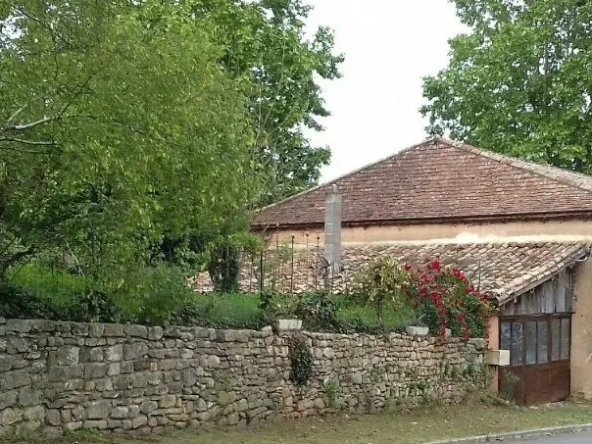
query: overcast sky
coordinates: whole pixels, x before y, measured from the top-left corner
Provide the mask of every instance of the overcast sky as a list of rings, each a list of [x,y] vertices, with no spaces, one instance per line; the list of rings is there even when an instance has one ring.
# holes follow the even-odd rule
[[[426,138],[425,123],[418,111],[422,103],[422,76],[436,73],[447,65],[448,53],[448,39],[464,30],[455,14],[454,6],[445,0],[308,0],[315,8],[310,17],[310,26],[327,25],[335,30],[337,51],[345,53],[346,61],[342,67],[343,79],[323,84],[323,95],[332,116],[322,121],[326,129],[323,133],[313,135],[313,143],[320,145],[329,145],[333,154],[331,164],[323,170],[322,181],[327,181],[374,161],[379,160]]]

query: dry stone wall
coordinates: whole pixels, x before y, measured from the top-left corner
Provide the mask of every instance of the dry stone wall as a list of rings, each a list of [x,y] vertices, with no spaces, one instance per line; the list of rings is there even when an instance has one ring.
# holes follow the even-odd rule
[[[128,431],[159,433],[168,428],[230,426],[255,424],[273,417],[299,418],[336,411],[365,412],[398,406],[412,406],[435,399],[448,403],[458,402],[470,391],[484,387],[483,368],[484,341],[451,339],[445,344],[438,344],[437,339],[398,335],[383,336],[298,333],[308,342],[313,359],[313,374],[305,388],[295,387],[291,380],[290,335],[278,335],[267,329],[260,331],[216,330],[204,328],[155,327],[109,324],[87,324],[45,321],[4,320],[0,318],[0,433],[4,435],[43,431],[58,435],[62,430],[94,429],[117,432]]]

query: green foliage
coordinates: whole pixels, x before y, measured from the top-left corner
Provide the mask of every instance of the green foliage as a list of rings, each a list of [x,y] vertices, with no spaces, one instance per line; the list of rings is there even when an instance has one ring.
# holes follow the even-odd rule
[[[292,368],[290,378],[293,383],[300,387],[305,386],[312,375],[313,369],[312,367],[313,363],[313,358],[308,345],[306,339],[302,337],[296,336],[290,339],[289,345],[290,359]]]
[[[176,323],[181,325],[198,326],[227,329],[260,329],[267,325],[264,318],[263,314],[258,305],[259,300],[257,296],[249,295],[229,294],[227,295],[195,295],[193,299],[182,307],[178,315]]]
[[[52,305],[51,300],[38,298],[30,292],[19,287],[6,282],[0,282],[0,316],[7,318],[24,319],[55,319],[59,311],[58,305]]]
[[[589,48],[592,43],[592,2],[546,0],[530,1],[488,0],[480,1],[454,0],[459,18],[471,29],[468,33],[457,36],[450,41],[450,60],[448,66],[436,75],[424,79],[424,96],[428,102],[422,109],[422,113],[430,118],[429,133],[439,135],[449,133],[451,138],[467,142],[503,153],[586,173],[592,173],[592,114],[590,108],[592,77]]]
[[[28,291],[41,297],[46,297],[57,303],[66,304],[85,292],[88,288],[92,287],[92,281],[80,275],[56,268],[52,269],[46,264],[38,262],[34,262],[22,266],[16,267],[8,271],[7,278],[10,283],[18,287],[24,288]]]
[[[335,381],[330,381],[325,384],[324,388],[327,399],[328,406],[333,409],[337,409],[341,407],[340,390],[339,383]]]
[[[249,100],[248,111],[255,133],[256,158],[260,163],[267,180],[266,190],[261,200],[261,204],[271,203],[308,188],[318,181],[320,168],[328,163],[331,154],[326,147],[313,147],[304,134],[304,128],[318,131],[322,129],[317,119],[329,115],[322,98],[318,79],[334,79],[339,77],[338,67],[343,61],[343,55],[334,55],[334,36],[327,27],[320,27],[309,40],[305,35],[305,26],[311,8],[299,0],[285,0],[279,1],[259,0],[248,2],[233,0],[209,1],[200,2],[195,8],[216,26],[218,38],[223,49],[222,63],[235,78],[243,80]]]
[[[405,306],[408,302],[407,294],[411,283],[411,277],[409,273],[401,267],[400,263],[393,258],[384,256],[366,266],[356,277],[354,285],[351,291],[354,297],[375,308],[380,323],[384,323],[384,311],[387,307],[396,311]]]
[[[168,325],[174,323],[177,319],[177,314],[185,304],[189,303],[194,297],[193,291],[188,287],[185,274],[177,268],[164,265],[156,267],[148,267],[132,270],[114,286],[108,289],[119,309],[122,318],[128,322],[149,325]]]
[[[0,115],[0,274],[27,256],[56,249],[74,258],[84,273],[115,280],[128,271],[132,263],[140,267],[147,259],[148,247],[166,237],[177,238],[195,229],[217,231],[223,223],[237,230],[248,226],[247,212],[258,199],[262,184],[253,150],[254,132],[246,112],[250,99],[244,94],[242,81],[232,78],[219,62],[224,52],[211,21],[190,19],[191,6],[174,2],[49,2],[33,0],[11,0],[3,3],[3,14],[13,22],[13,29],[4,28],[0,37],[0,101],[3,105]]]

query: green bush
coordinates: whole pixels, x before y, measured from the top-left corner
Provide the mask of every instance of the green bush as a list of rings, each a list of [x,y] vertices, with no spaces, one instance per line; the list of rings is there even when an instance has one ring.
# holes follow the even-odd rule
[[[93,287],[92,281],[82,276],[73,274],[63,270],[55,269],[36,263],[31,263],[10,270],[7,277],[9,282],[14,286],[25,289],[40,298],[48,298],[55,303],[67,305],[73,300],[86,292],[88,289]]]
[[[8,282],[0,282],[0,316],[7,318],[24,319],[54,319],[58,317],[70,315],[64,311],[62,313],[58,304],[53,304],[50,298],[39,298],[33,293]]]
[[[183,306],[179,312],[177,319],[177,323],[181,325],[196,325],[214,328],[230,329],[234,328],[239,329],[259,329],[267,325],[264,314],[259,305],[260,303],[258,295],[246,295],[234,294],[220,295],[213,294],[209,295],[194,295],[192,299]]]
[[[310,331],[351,333],[355,332],[378,333],[403,330],[412,314],[405,306],[395,312],[391,307],[384,308],[382,324],[374,307],[362,305],[355,299],[327,294],[322,292],[289,296],[270,293],[260,295],[228,294],[216,294],[202,295],[194,292],[186,285],[186,276],[180,269],[170,265],[143,268],[126,274],[121,279],[99,284],[89,279],[63,271],[47,268],[40,264],[30,264],[10,272],[8,281],[0,284],[0,316],[15,318],[39,318],[83,322],[115,322],[154,325],[168,325],[172,324],[230,329],[259,329],[270,324],[273,319],[284,317],[295,317],[303,320],[304,328]]]
[[[148,325],[168,325],[174,322],[183,306],[193,299],[194,293],[187,284],[186,277],[180,269],[165,265],[160,265],[156,267],[148,267],[137,270],[129,274],[108,290],[119,313],[122,321]]]

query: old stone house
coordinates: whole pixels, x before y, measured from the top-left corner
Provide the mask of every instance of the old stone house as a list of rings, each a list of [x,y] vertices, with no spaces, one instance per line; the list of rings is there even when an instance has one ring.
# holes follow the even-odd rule
[[[307,251],[311,242],[323,246],[347,268],[354,268],[375,255],[388,254],[407,260],[417,260],[432,255],[448,258],[473,274],[473,278],[496,299],[499,311],[490,326],[490,348],[494,357],[497,350],[510,350],[509,362],[498,361],[496,385],[501,391],[511,387],[518,403],[531,404],[561,400],[572,394],[592,398],[592,261],[588,261],[592,236],[592,178],[566,171],[510,158],[437,137],[408,148],[384,160],[360,169],[340,178],[262,209],[254,217],[252,230],[280,242],[289,242]],[[336,192],[340,197],[337,205],[333,205]],[[325,218],[332,211],[337,218]],[[340,228],[330,227],[337,221]]]

